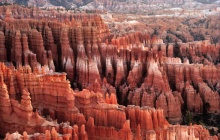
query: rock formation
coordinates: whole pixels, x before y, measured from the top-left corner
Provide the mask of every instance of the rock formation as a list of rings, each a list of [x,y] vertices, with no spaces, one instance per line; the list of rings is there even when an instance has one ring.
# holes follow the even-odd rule
[[[74,92],[70,87],[69,83],[66,79],[65,74],[57,74],[43,68],[36,69],[33,73],[29,66],[22,67],[12,72],[13,67],[9,68],[2,63],[0,63],[1,73],[0,75],[1,79],[0,84],[2,85],[1,94],[1,98],[4,104],[0,105],[2,121],[0,127],[3,128],[6,122],[8,128],[3,130],[1,134],[17,131],[21,132],[25,131],[23,135],[15,134],[7,134],[5,139],[12,139],[30,137],[26,134],[32,134],[36,132],[46,133],[45,135],[39,134],[35,134],[31,137],[41,138],[45,137],[48,139],[59,137],[68,138],[91,139],[97,138],[101,139],[107,136],[117,139],[133,139],[133,130],[139,127],[141,132],[139,136],[144,139],[148,137],[159,137],[164,130],[168,133],[162,138],[164,140],[166,135],[170,135],[168,130],[173,129],[176,127],[169,124],[166,120],[161,109],[156,110],[151,108],[146,107],[142,108],[133,106],[124,107],[116,104],[114,94],[110,96],[109,103],[113,103],[113,105],[105,103],[104,99],[101,93],[96,93],[85,90],[78,92]],[[15,94],[17,95],[16,99],[10,99],[7,86],[4,81],[11,82],[10,77],[18,77],[13,79],[19,89]],[[55,122],[49,122],[38,115],[40,114],[45,116],[49,115],[48,120],[57,119],[58,122],[69,121],[70,123],[62,124],[64,123],[58,124]],[[185,137],[209,137],[209,134],[206,130],[206,135],[199,135],[197,136],[191,133]],[[198,135],[202,130],[195,130],[195,127],[189,128],[185,129],[192,129],[192,131],[199,131]],[[13,127],[14,123],[23,127]],[[176,132],[177,136],[179,131],[184,133],[185,132],[181,129]],[[33,108],[37,109],[36,113],[32,112]],[[11,71],[11,75],[5,75],[10,71]],[[19,99],[19,93],[22,94]],[[80,131],[76,128],[80,127]],[[159,127],[161,131],[157,131]],[[40,126],[40,130],[37,126]],[[214,136],[213,139],[217,139]],[[20,99],[20,104],[18,101]]]
[[[186,110],[196,113],[220,113],[219,95],[220,85],[220,68],[217,64],[220,50],[219,44],[214,45],[207,41],[202,41],[186,43],[164,44],[162,40],[155,36],[151,37],[145,33],[131,33],[119,36],[110,33],[108,28],[100,16],[95,14],[50,12],[37,9],[29,9],[13,6],[2,6],[0,12],[5,16],[0,22],[0,69],[0,135],[4,136],[7,132],[6,139],[33,139],[102,139],[108,137],[116,139],[217,139],[217,137],[212,137],[206,129],[199,125],[185,126],[172,124],[184,122],[182,116]],[[177,49],[183,60],[175,58]]]
[[[7,55],[5,45],[5,37],[3,32],[0,32],[0,47],[1,45],[0,50],[0,61],[3,62],[7,61]]]

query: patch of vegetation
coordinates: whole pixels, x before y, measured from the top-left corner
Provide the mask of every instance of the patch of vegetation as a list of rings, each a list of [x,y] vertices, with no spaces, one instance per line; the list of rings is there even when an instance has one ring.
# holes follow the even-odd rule
[[[12,5],[10,3],[0,3],[0,6],[5,6]]]
[[[201,114],[194,114],[194,113],[187,110],[184,114],[183,119],[183,124],[186,125],[190,125],[191,123],[194,124],[198,124],[203,126],[208,129],[211,135],[218,135],[216,134],[220,133],[220,116],[219,112],[218,114],[205,113]],[[216,129],[217,127],[217,131]]]
[[[193,123],[193,113],[187,110],[185,113],[185,116],[183,116],[183,122],[185,125],[189,125]]]
[[[174,57],[177,57],[182,58],[180,50],[180,44],[179,46],[175,40],[173,51],[174,53]]]
[[[198,2],[205,4],[211,4],[217,1],[218,0],[195,0]]]

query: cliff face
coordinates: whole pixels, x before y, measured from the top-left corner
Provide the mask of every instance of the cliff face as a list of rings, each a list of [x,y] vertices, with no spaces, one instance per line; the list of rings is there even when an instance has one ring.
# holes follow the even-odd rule
[[[37,132],[44,133],[32,137],[49,139],[53,138],[74,139],[101,139],[107,136],[117,139],[160,139],[174,139],[180,138],[193,139],[197,138],[201,139],[206,138],[216,139],[216,137],[210,137],[208,131],[199,125],[190,126],[170,125],[165,118],[171,123],[182,123],[182,111],[188,110],[197,113],[220,113],[219,95],[220,83],[220,67],[214,64],[218,61],[220,48],[219,44],[213,45],[208,41],[189,43],[170,44],[166,47],[162,40],[155,37],[150,38],[148,34],[136,33],[128,34],[119,37],[112,35],[100,16],[91,14],[76,14],[41,11],[34,9],[29,9],[13,6],[8,7],[0,7],[0,11],[5,17],[0,23],[0,60],[6,63],[0,63],[0,109],[1,113],[0,134],[4,135],[8,132],[12,133],[17,130],[21,133],[25,131],[21,137],[25,138],[29,134]],[[5,139],[20,138],[18,134],[8,134]],[[179,58],[174,58],[176,48],[184,61]],[[206,54],[206,58],[200,56]],[[19,14],[16,9],[20,9]],[[37,10],[40,14],[35,14]]]

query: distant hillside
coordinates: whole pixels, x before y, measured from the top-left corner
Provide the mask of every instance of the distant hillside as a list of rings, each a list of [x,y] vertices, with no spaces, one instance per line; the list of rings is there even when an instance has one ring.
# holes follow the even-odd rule
[[[150,13],[153,11],[170,8],[177,8],[177,7],[185,9],[198,9],[196,8],[203,9],[209,9],[220,6],[220,0],[165,0],[167,1],[161,0],[10,0],[15,3],[23,5],[34,6],[40,7],[46,5],[62,6],[69,9],[70,8],[80,8],[86,10],[96,10],[96,9],[100,10],[104,10],[121,13]]]
[[[14,0],[14,4],[15,3],[22,5],[27,5],[28,0]]]

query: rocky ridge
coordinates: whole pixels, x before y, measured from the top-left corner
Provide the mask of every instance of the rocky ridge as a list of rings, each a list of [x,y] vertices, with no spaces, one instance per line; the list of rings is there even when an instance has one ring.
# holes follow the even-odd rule
[[[149,0],[13,0],[7,1],[3,0],[2,3],[14,3],[28,6],[33,7],[50,8],[54,7],[55,8],[63,7],[69,9],[74,9],[78,8],[86,10],[95,10],[95,11],[99,10],[112,11],[110,12],[123,13],[143,14],[145,13],[150,14],[154,13],[158,11],[176,8],[179,10],[180,9],[212,9],[219,6],[219,1],[217,0],[166,0],[168,1],[156,0],[153,1]]]

